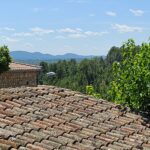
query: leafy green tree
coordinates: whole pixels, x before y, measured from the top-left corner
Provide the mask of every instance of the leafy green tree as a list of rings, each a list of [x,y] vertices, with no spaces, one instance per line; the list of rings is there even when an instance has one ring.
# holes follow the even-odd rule
[[[48,72],[48,63],[46,62],[42,62],[44,61],[40,62],[40,65],[42,69],[42,71],[44,74]]]
[[[101,95],[100,94],[95,92],[94,87],[91,85],[87,86],[86,87],[86,93],[89,95],[93,96],[97,98],[101,98]]]
[[[122,46],[122,62],[115,62],[113,65],[113,72],[114,78],[112,82],[111,90],[109,92],[111,99],[118,103],[120,103],[126,106],[128,106],[132,109],[136,110],[149,111],[150,113],[150,43],[143,43],[137,50],[137,46],[135,44],[134,40],[130,39]]]
[[[11,56],[10,58],[9,50],[7,46],[3,46],[1,47],[0,48],[0,73],[5,71],[9,70],[9,65],[11,61]]]
[[[119,61],[120,62],[122,58],[121,51],[121,49],[119,47],[113,46],[109,51],[106,58],[107,62],[107,63],[111,64],[115,61]]]
[[[39,81],[39,84],[44,84],[48,83],[48,80],[46,74],[48,72],[48,68],[49,66],[47,62],[42,61],[42,63],[41,61],[39,65],[41,66],[41,70],[42,70],[40,73],[38,81]]]
[[[47,78],[47,77],[44,72],[40,77],[40,84],[47,84],[67,88],[85,93],[86,93],[86,86],[89,85],[93,86],[94,92],[95,93],[100,93],[101,98],[107,99],[108,95],[107,93],[111,80],[112,82],[112,65],[114,61],[120,61],[121,57],[121,52],[120,48],[113,46],[110,50],[106,58],[102,57],[97,57],[90,59],[84,59],[80,61],[74,60],[76,59],[67,60],[63,60],[53,63],[43,65],[45,64],[41,63],[42,68],[46,68],[42,70],[44,71],[45,69],[47,73],[51,71],[56,73],[56,74],[55,78]]]

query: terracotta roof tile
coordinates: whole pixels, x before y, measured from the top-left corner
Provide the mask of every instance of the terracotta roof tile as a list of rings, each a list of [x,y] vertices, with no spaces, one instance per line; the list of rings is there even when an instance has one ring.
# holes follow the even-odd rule
[[[40,70],[40,66],[38,66],[26,64],[14,63],[15,62],[11,63],[10,64],[9,66],[11,71],[14,70],[12,71],[23,70]]]
[[[0,89],[0,149],[5,150],[11,149],[12,150],[54,150],[58,149],[63,150],[99,150],[97,149],[106,150],[144,150],[150,149],[150,120],[139,115],[137,115],[128,111],[121,111],[118,105],[106,101],[102,99],[98,100],[92,97],[84,95],[83,94],[65,89],[52,86],[40,86],[38,87],[29,87]]]

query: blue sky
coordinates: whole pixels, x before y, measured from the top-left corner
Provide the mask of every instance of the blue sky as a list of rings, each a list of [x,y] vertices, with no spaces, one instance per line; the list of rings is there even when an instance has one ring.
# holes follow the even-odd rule
[[[1,5],[0,14],[0,45],[8,45],[11,51],[18,50],[23,50],[31,52],[39,51],[38,52],[53,54],[56,55],[56,54],[73,53],[87,55],[106,55],[109,49],[113,46],[121,46],[123,42],[130,38],[134,38],[137,44],[145,41],[147,42],[150,35],[150,0],[0,0],[0,7]]]

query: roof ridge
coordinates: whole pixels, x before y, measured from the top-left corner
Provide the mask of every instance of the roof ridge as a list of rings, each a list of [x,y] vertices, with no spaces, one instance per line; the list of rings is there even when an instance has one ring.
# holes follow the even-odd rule
[[[42,67],[38,65],[36,65],[24,63],[15,62],[11,62],[11,63],[23,65],[28,66],[40,68]]]

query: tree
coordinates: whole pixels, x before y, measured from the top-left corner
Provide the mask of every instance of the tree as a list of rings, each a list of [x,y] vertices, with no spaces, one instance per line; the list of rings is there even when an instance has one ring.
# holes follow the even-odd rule
[[[10,58],[9,50],[7,46],[4,46],[0,47],[0,73],[4,72],[5,71],[9,70],[9,65],[11,61],[11,56]]]
[[[42,67],[42,71],[44,74],[48,72],[48,63],[46,62],[42,62],[44,61],[40,62],[40,66]]]
[[[122,58],[121,53],[121,49],[119,47],[113,46],[109,51],[106,58],[107,62],[107,63],[111,64],[115,61],[121,61]]]
[[[86,87],[86,94],[93,96],[96,98],[101,98],[101,95],[100,94],[95,92],[94,87],[91,85],[87,86]]]
[[[57,62],[46,64],[41,63],[41,65],[43,69],[43,71],[46,70],[45,72],[55,72],[56,74],[55,78],[47,78],[46,73],[41,74],[40,79],[40,84],[47,84],[67,88],[85,93],[87,92],[86,90],[86,86],[93,86],[94,91],[94,95],[97,95],[97,93],[100,93],[101,98],[107,99],[108,95],[107,93],[110,83],[112,80],[112,65],[114,61],[120,61],[122,57],[121,56],[121,52],[120,48],[113,46],[110,50],[106,58],[104,57],[97,57],[89,59],[84,59],[79,61],[74,59],[63,61],[65,60],[61,60]]]
[[[118,103],[120,103],[126,106],[128,106],[132,109],[136,110],[149,111],[150,113],[150,43],[143,43],[137,50],[137,46],[135,44],[134,40],[130,39],[122,46],[122,62],[115,62],[113,65],[113,76],[114,78],[111,85],[111,89],[109,92],[111,99]]]

